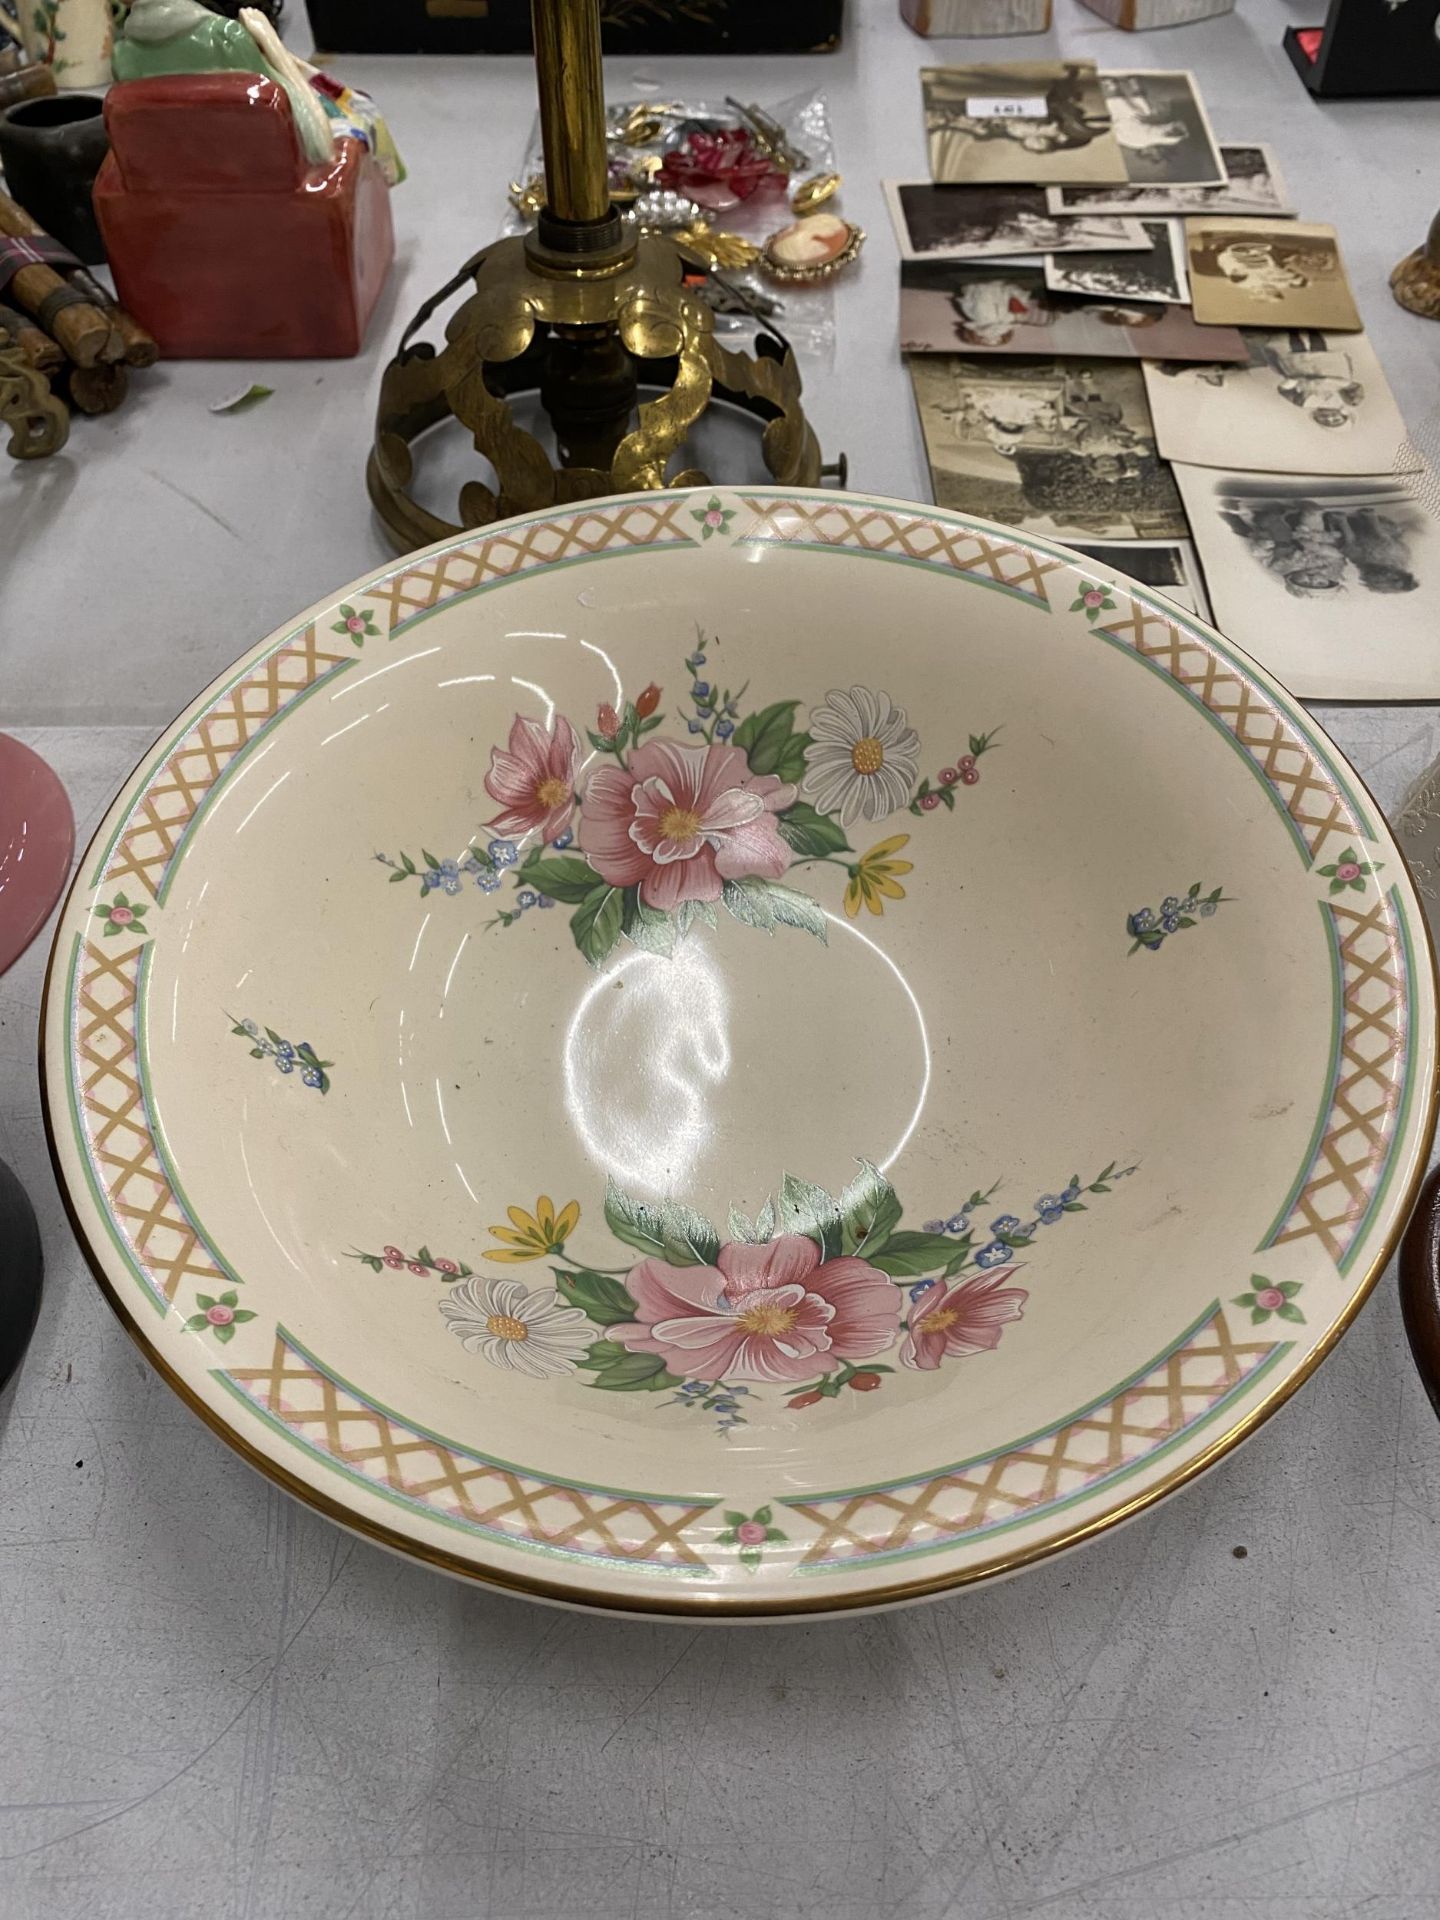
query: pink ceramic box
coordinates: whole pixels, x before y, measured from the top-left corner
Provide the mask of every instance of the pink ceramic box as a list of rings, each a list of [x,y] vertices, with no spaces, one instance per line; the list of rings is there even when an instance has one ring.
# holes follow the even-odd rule
[[[167,357],[230,358],[344,357],[357,353],[394,253],[388,189],[372,154],[354,139],[340,139],[333,162],[315,166],[305,158],[284,90],[262,76],[230,72],[145,79],[116,85],[105,101],[111,149],[95,185],[95,207],[121,302],[155,335]]]

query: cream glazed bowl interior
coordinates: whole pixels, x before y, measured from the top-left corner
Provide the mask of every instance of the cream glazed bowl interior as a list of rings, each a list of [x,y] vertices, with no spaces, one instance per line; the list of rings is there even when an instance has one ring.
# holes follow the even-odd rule
[[[348,1527],[444,1569],[542,1597],[638,1613],[771,1617],[893,1602],[1008,1573],[1125,1519],[1219,1458],[1297,1387],[1350,1322],[1401,1231],[1435,1119],[1435,979],[1422,914],[1385,822],[1329,740],[1250,660],[1155,592],[1099,582],[1065,550],[939,509],[812,492],[704,490],[583,503],[451,541],[376,573],[259,645],[179,718],[124,789],[88,853],[56,937],[42,1042],[53,1153],[83,1245],[120,1318],[186,1402],[268,1476]]]

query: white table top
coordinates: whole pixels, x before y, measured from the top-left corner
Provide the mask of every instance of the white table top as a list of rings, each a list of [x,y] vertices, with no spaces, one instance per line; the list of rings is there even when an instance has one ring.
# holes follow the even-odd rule
[[[1409,1364],[1391,1276],[1315,1380],[1231,1461],[1120,1533],[1008,1584],[899,1614],[764,1631],[598,1621],[468,1589],[349,1538],[253,1474],[178,1403],[131,1347],[87,1276],[58,1200],[43,1140],[34,1060],[44,942],[0,980],[0,1147],[35,1197],[49,1261],[45,1310],[18,1384],[0,1403],[0,1912],[9,1920],[574,1920],[783,1920],[813,1914],[836,1920],[1412,1920],[1440,1912],[1440,1694],[1435,1558],[1440,1532],[1440,1435]],[[0,722],[45,753],[70,787],[82,841],[149,740],[222,666],[286,617],[387,556],[361,485],[379,371],[407,314],[492,232],[534,110],[524,61],[336,61],[384,102],[412,174],[395,199],[399,261],[362,356],[352,362],[158,368],[109,420],[78,422],[64,455],[0,472]],[[1243,13],[1163,34],[1124,36],[1065,0],[1056,34],[1020,40],[922,44],[900,24],[892,0],[852,0],[848,45],[830,59],[612,62],[612,97],[645,72],[671,93],[774,100],[816,84],[828,91],[849,213],[871,232],[863,268],[838,291],[835,370],[810,369],[807,404],[828,451],[847,446],[856,487],[927,498],[924,457],[896,349],[895,257],[878,178],[924,174],[917,68],[929,59],[1092,56],[1103,66],[1192,66],[1222,139],[1273,141],[1303,214],[1338,225],[1363,313],[1415,435],[1436,451],[1440,328],[1397,310],[1384,284],[1391,264],[1422,238],[1440,193],[1435,102],[1311,103],[1279,45],[1284,24],[1320,18],[1319,0],[1242,0]],[[1440,708],[1321,711],[1385,805],[1440,748]],[[255,377],[278,391],[248,415],[213,417],[207,404]]]

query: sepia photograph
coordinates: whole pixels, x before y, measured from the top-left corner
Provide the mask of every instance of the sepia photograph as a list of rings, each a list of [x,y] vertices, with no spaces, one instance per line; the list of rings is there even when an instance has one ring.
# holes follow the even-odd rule
[[[1146,186],[1223,183],[1227,177],[1193,76],[1187,71],[1125,70],[1102,74],[1101,84],[1130,184]]]
[[[1280,328],[1308,328],[1342,332],[1359,331],[1362,323],[1349,286],[1333,227],[1261,220],[1214,220],[1192,217],[1185,222],[1187,258],[1195,317],[1203,324]]]
[[[1186,537],[1186,522],[1173,478],[1155,446],[1139,367],[1110,361],[1045,360],[1000,362],[938,356],[909,361],[937,504],[987,517],[1004,525],[1065,540],[1174,539]]]
[[[1420,493],[1429,475],[1331,477],[1235,472],[1178,464],[1174,470],[1201,558],[1217,625],[1303,698],[1347,700],[1432,699],[1440,695],[1440,648],[1435,645],[1433,595],[1440,573],[1440,526]]]
[[[1148,244],[1137,219],[1099,215],[1059,216],[1049,213],[1043,189],[1036,187],[960,187],[887,181],[883,185],[903,260],[1006,258],[1047,252],[1145,250]]]
[[[1156,302],[1189,306],[1190,295],[1185,267],[1183,236],[1173,221],[1162,219],[1140,221],[1149,245],[1147,250],[1047,258],[1044,269],[1047,287],[1054,291],[1125,301]]]
[[[1103,543],[1085,542],[1071,543],[1094,564],[1097,577],[1108,582],[1124,576],[1166,596],[1182,609],[1208,622],[1210,615],[1197,556],[1189,541],[1116,541]]]
[[[998,353],[1214,363],[1247,364],[1249,349],[1239,330],[1198,326],[1188,307],[1097,299],[1054,293],[1047,287],[1045,268],[983,262],[911,261],[901,266],[900,343],[906,353]]]
[[[1164,216],[1215,213],[1281,218],[1294,215],[1295,210],[1270,147],[1263,143],[1219,146],[1225,179],[1209,185],[1152,186],[1136,184],[1114,187],[1057,186],[1046,190],[1051,212],[1075,214],[1086,212]]]
[[[1247,331],[1239,336],[1249,356],[1244,364],[1182,365],[1165,360],[1145,364],[1144,375],[1158,444],[1165,457],[1195,465],[1309,474],[1369,474],[1418,470],[1424,462],[1410,443],[1400,411],[1366,334],[1289,331]]]
[[[1110,112],[1092,61],[1054,61],[921,69],[931,177],[938,183],[977,182],[1040,184],[1064,182],[1121,183],[1131,176],[1114,134]]]

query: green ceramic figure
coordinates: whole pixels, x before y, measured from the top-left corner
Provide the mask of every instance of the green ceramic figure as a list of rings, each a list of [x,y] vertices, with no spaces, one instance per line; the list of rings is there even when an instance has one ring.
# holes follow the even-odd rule
[[[113,74],[117,82],[175,74],[238,71],[262,74],[283,88],[289,98],[302,143],[311,160],[325,160],[333,149],[324,113],[297,64],[259,15],[261,30],[268,30],[275,56],[269,58],[244,20],[218,16],[197,0],[133,0],[113,53]]]
[[[133,0],[122,33],[116,41],[112,68],[117,82],[173,74],[235,70],[258,73],[279,81],[242,22],[217,15],[196,0]]]

